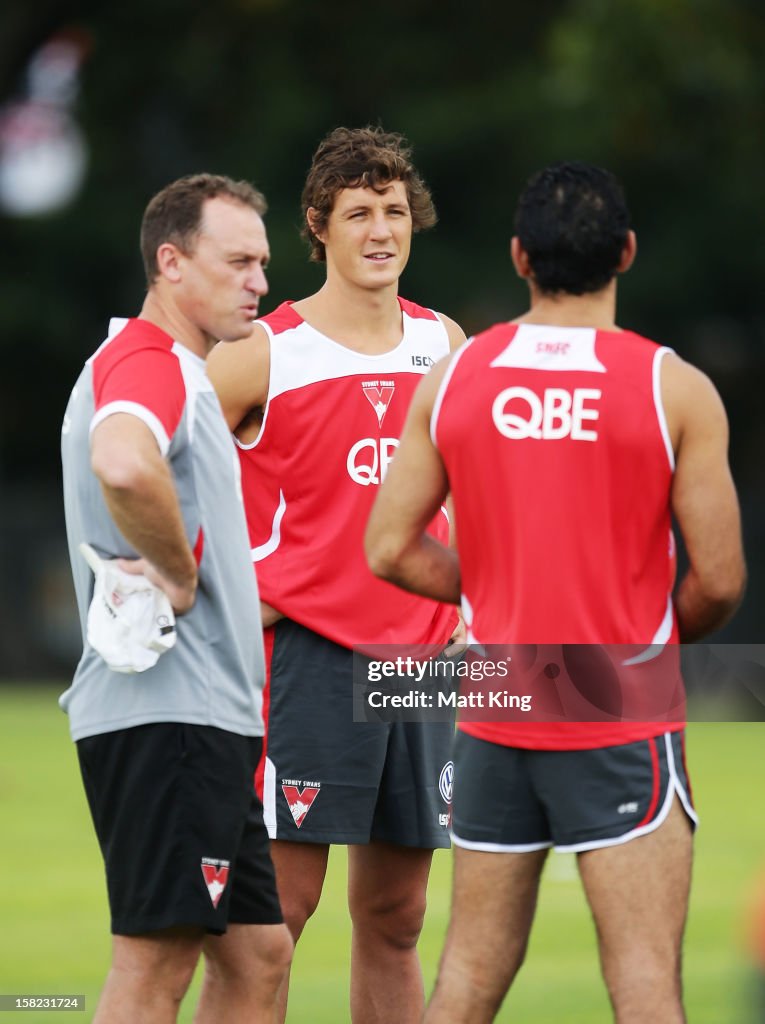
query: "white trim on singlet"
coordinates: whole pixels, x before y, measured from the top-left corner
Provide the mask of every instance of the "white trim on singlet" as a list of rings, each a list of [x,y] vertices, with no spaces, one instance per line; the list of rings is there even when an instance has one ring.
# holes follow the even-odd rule
[[[633,829],[618,837],[568,845],[555,845],[555,852],[577,853],[621,845],[641,836],[655,831],[667,819],[675,794],[679,797],[684,809],[694,824],[698,826],[698,817],[682,784],[676,771],[671,733],[664,733],[668,770],[668,780],[667,791],[661,809],[651,822]]]
[[[657,630],[648,647],[636,655],[623,661],[622,664],[627,667],[644,663],[658,656],[662,651],[670,639],[674,623],[674,608],[671,591],[667,598],[667,604],[664,616]]]
[[[451,361],[445,373],[437,392],[430,420],[430,436],[434,447],[438,448],[436,437],[437,422],[446,389],[450,381],[456,367],[464,352],[468,349],[475,339],[472,335],[469,339],[453,353]]]
[[[275,766],[272,760],[266,756],[264,762],[263,805],[263,819],[270,839],[276,839],[277,824],[276,805],[276,783]]]
[[[661,393],[661,365],[664,356],[675,351],[666,346],[658,349],[654,356],[652,368],[652,378],[653,398],[660,430],[671,470],[675,471],[675,456],[673,450]]]
[[[119,413],[126,413],[134,416],[142,421],[151,431],[156,440],[162,456],[166,456],[170,446],[170,439],[162,423],[155,413],[139,403],[124,400],[110,402],[97,411],[90,422],[89,433],[92,434],[96,427],[111,415]]]
[[[234,437],[239,450],[246,451],[256,449],[265,434],[271,403],[283,394],[316,384],[357,376],[385,376],[395,373],[413,373],[424,377],[427,364],[417,369],[412,362],[413,357],[422,357],[434,363],[449,353],[449,335],[442,320],[436,312],[433,319],[412,316],[402,309],[402,339],[394,349],[374,354],[355,351],[317,330],[305,320],[275,332],[265,318],[254,322],[264,329],[269,345],[269,369],[268,392],[263,408],[263,417],[258,435],[252,442],[245,443]],[[282,348],[290,334],[295,335],[296,347]]]
[[[232,436],[237,449],[247,451],[257,448],[265,432],[269,412],[272,394],[272,384],[274,341],[275,336],[271,328],[263,319],[255,321],[255,325],[264,328],[269,348],[268,378],[266,398],[263,408],[263,414],[258,434],[252,442],[244,443],[232,432]]]
[[[497,853],[528,853],[553,847],[553,842],[546,842],[523,844],[506,844],[472,841],[460,838],[452,829],[450,835],[453,844],[461,848],[482,852]]]
[[[269,333],[271,341],[271,359],[268,401],[274,400],[283,394],[315,384],[357,376],[382,377],[397,373],[410,373],[423,377],[431,362],[415,366],[411,359],[418,356],[436,362],[449,353],[449,337],[443,322],[438,316],[433,319],[412,317],[404,311],[402,339],[394,348],[380,353],[364,353],[345,346],[319,331],[305,321],[275,333],[265,321],[256,321]]]
[[[478,644],[472,632],[473,614],[472,604],[464,592],[460,596],[460,609],[466,629],[466,641],[470,646]]]
[[[267,557],[275,552],[279,546],[281,539],[280,527],[287,506],[285,497],[280,488],[279,497],[279,503],[273,517],[271,534],[268,540],[261,545],[251,548],[251,554],[253,562],[257,562]]]
[[[268,404],[267,402],[264,410],[264,414],[258,434],[256,438],[252,442],[244,443],[234,433],[232,436],[235,446],[242,451],[247,451],[255,448],[260,440],[265,426]]]

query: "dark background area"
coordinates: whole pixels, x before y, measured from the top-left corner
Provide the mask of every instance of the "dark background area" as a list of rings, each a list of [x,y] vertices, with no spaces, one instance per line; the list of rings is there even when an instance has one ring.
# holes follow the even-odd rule
[[[273,254],[265,311],[317,288],[322,278],[299,237],[299,196],[311,154],[325,132],[339,124],[381,123],[410,137],[418,165],[432,188],[441,221],[417,239],[401,293],[456,318],[468,334],[524,310],[526,290],[514,277],[508,254],[515,198],[530,172],[555,159],[578,158],[608,166],[625,184],[639,241],[639,260],[620,285],[620,323],[674,348],[709,373],[724,397],[731,423],[731,460],[742,503],[751,580],[745,606],[718,639],[751,644],[761,639],[765,426],[762,405],[765,268],[763,181],[765,149],[765,13],[759,0],[567,0],[540,0],[532,5],[389,0],[384,6],[301,0],[220,0],[215,5],[141,0],[121,5],[39,0],[32,5],[13,2],[0,9],[0,105],[22,96],[29,60],[49,38],[64,31],[83,48],[79,88],[69,107],[89,147],[88,168],[82,187],[67,206],[35,217],[0,213],[0,343],[3,370],[0,415],[0,679],[66,674],[80,651],[64,539],[59,474],[59,430],[68,394],[83,362],[103,339],[110,316],[136,314],[144,294],[137,233],[143,208],[152,194],[178,175],[205,169],[251,180],[266,193],[271,208],[266,220]]]

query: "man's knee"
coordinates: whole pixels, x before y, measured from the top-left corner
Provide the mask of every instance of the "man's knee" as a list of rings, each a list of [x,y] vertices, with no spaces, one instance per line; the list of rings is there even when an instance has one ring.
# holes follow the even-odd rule
[[[266,976],[281,978],[286,972],[291,962],[294,945],[286,924],[274,925],[231,925],[226,938],[209,937],[205,945],[206,970],[211,979],[223,984],[229,984]]]
[[[298,940],[306,923],[318,907],[323,887],[329,847],[310,844],[302,844],[275,840],[270,846],[275,870],[280,903],[284,920],[294,941]]]
[[[178,1003],[183,998],[192,980],[202,950],[202,933],[195,930],[178,929],[141,936],[113,936],[113,957],[111,971],[134,983],[136,987],[148,991],[162,991]]]
[[[520,941],[511,948],[491,949],[473,943],[469,945],[454,936],[454,931],[450,928],[443,957],[439,969],[433,999],[434,1004],[445,1009],[451,1006],[465,1006],[469,1004],[471,1019],[486,1021],[494,1019],[511,984],[523,962],[528,942]]]
[[[285,923],[294,941],[299,938],[308,920],[315,912],[319,904],[321,893],[321,888],[305,887],[298,886],[284,891],[280,890],[280,902]]]
[[[638,937],[629,942],[620,943],[617,947],[601,943],[601,957],[605,973],[615,980],[629,979],[631,983],[640,985],[648,990],[660,984],[662,988],[680,988],[682,970],[680,949],[672,942],[641,942]]]
[[[256,947],[256,962],[263,971],[281,976],[286,973],[291,963],[294,950],[294,943],[288,928],[286,925],[262,926],[261,931],[265,933],[259,940]]]
[[[426,908],[426,899],[425,892],[413,891],[393,892],[383,890],[374,893],[356,894],[350,898],[349,907],[354,928],[364,930],[367,934],[372,933],[387,944],[404,949],[413,948],[417,944],[423,925]]]
[[[465,975],[476,988],[490,992],[497,990],[503,994],[520,969],[525,960],[528,948],[529,934],[520,931],[509,941],[503,941],[501,948],[489,948],[484,944],[468,943],[450,927],[447,937],[441,970],[458,971]]]

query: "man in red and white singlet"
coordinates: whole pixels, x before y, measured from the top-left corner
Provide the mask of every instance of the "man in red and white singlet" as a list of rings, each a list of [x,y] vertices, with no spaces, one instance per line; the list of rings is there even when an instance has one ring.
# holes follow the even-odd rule
[[[470,638],[484,650],[498,644],[538,661],[531,703],[557,693],[563,713],[531,716],[517,709],[491,721],[461,720],[455,748],[452,836],[456,847],[454,901],[444,957],[426,1021],[479,1023],[492,1020],[525,955],[543,864],[550,848],[577,852],[579,869],[597,928],[602,968],[618,1022],[683,1022],[680,959],[689,888],[694,813],[685,765],[682,720],[642,711],[659,693],[669,711],[678,692],[677,643],[696,639],[725,623],[740,600],[745,576],[737,501],[727,462],[727,421],[718,394],[707,378],[669,350],[616,325],[616,275],[630,268],[637,249],[621,187],[607,171],[572,162],[550,167],[531,178],[519,202],[511,257],[530,289],[530,310],[512,323],[496,324],[434,368],[415,396],[397,457],[370,518],[366,547],[371,566],[380,576],[433,599],[461,600]],[[458,551],[440,545],[422,529],[449,491],[454,507]],[[613,679],[614,694],[601,689],[599,708],[618,697],[616,713],[568,712],[590,683],[587,674]],[[680,529],[691,565],[676,589],[672,513]],[[568,686],[551,683],[563,668]]]
[[[349,845],[349,905],[353,922],[351,1019],[420,1021],[425,1000],[416,947],[424,913],[426,884],[434,848],[448,846],[452,727],[449,723],[353,722],[353,649],[372,654],[379,645],[447,647],[457,628],[456,599],[451,605],[402,592],[372,575],[363,553],[363,531],[377,491],[397,447],[411,398],[426,371],[465,339],[461,329],[450,319],[397,296],[398,280],[408,260],[412,233],[436,222],[430,194],[411,163],[404,139],[381,129],[334,130],[317,149],[303,194],[304,227],[315,260],[326,263],[326,282],[317,293],[299,302],[286,302],[256,324],[251,338],[213,352],[209,371],[238,446],[253,561],[259,581],[268,664],[266,753],[259,776],[283,913],[296,941],[320,899],[330,843]],[[427,527],[435,539],[449,541],[446,509],[438,508]]]

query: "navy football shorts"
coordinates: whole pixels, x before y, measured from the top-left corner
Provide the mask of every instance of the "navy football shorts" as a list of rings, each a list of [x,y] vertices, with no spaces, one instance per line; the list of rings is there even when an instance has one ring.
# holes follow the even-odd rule
[[[665,820],[676,793],[694,827],[697,822],[683,756],[683,732],[673,732],[633,743],[586,750],[530,750],[491,743],[459,731],[455,744],[455,777],[453,799],[452,838],[456,846],[487,852],[528,852],[554,846],[559,851],[581,852],[620,844],[656,829]]]
[[[448,831],[452,775],[451,748],[455,728],[448,722],[353,722],[353,652],[285,618],[277,622],[266,644],[269,678],[264,706],[267,710],[266,754],[263,775],[263,803],[266,822],[271,839],[328,844],[364,844],[374,841],[431,849],[449,847]]]

